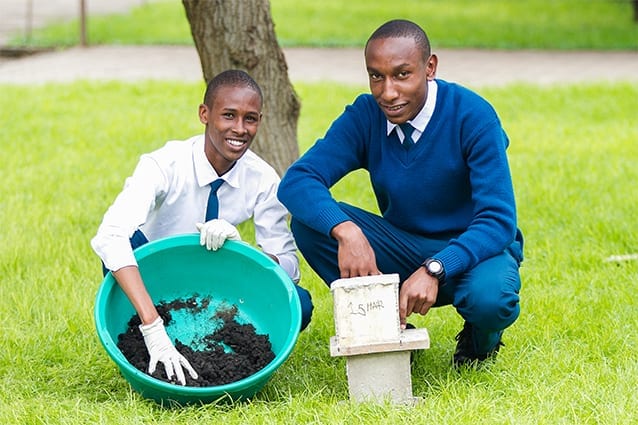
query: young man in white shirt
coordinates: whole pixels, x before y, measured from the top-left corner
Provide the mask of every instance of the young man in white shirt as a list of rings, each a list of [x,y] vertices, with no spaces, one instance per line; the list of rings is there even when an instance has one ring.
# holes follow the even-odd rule
[[[124,188],[107,211],[91,245],[103,262],[105,272],[110,271],[133,305],[142,322],[140,327],[150,356],[149,373],[153,373],[159,361],[163,364],[170,380],[174,375],[181,384],[185,385],[184,367],[194,379],[197,374],[168,338],[161,319],[147,291],[132,250],[146,242],[173,235],[200,232],[200,243],[213,250],[220,248],[226,239],[241,240],[236,226],[252,217],[255,227],[256,244],[283,268],[295,283],[302,307],[302,331],[310,321],[313,307],[309,292],[296,285],[300,277],[296,246],[287,223],[287,211],[277,198],[279,177],[273,168],[249,149],[261,122],[263,97],[258,85],[245,71],[229,70],[219,74],[209,82],[199,112],[200,121],[205,125],[205,133],[183,141],[171,141],[156,151],[142,155],[132,176],[126,179]],[[217,193],[218,205],[209,206],[209,196],[213,190]]]

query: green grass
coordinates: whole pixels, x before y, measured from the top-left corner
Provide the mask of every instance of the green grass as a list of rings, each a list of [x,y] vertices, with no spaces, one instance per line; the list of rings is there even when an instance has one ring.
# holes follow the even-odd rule
[[[344,403],[348,396],[344,360],[329,356],[329,338],[334,334],[331,293],[302,261],[302,284],[311,290],[316,306],[314,319],[289,358],[253,402],[226,406],[208,405],[166,411],[132,391],[99,344],[92,319],[93,302],[101,277],[98,260],[88,245],[104,213],[142,153],[158,147],[170,138],[185,138],[202,130],[195,113],[203,85],[148,82],[144,83],[82,83],[33,87],[1,86],[0,107],[3,184],[0,188],[0,377],[0,424],[84,424],[88,423],[175,424],[209,423],[240,424],[284,423],[369,424],[635,424],[638,401],[638,304],[634,298],[638,285],[638,261],[604,262],[609,255],[638,252],[635,213],[638,209],[637,132],[634,115],[638,107],[638,84],[627,84],[554,87],[515,86],[480,91],[497,107],[512,141],[509,151],[517,196],[520,226],[526,235],[526,259],[521,270],[523,281],[521,318],[505,333],[505,346],[494,365],[486,370],[454,372],[449,365],[461,319],[449,306],[410,320],[429,329],[433,347],[419,354],[413,369],[413,393],[424,400],[417,408]],[[305,151],[360,89],[326,84],[297,86],[303,105],[299,126],[301,149]],[[343,180],[334,191],[338,198],[375,209],[364,172]]]
[[[627,0],[479,0],[408,0],[401,2],[371,2],[367,0],[327,0],[319,2],[288,0],[271,0],[272,17],[280,44],[284,46],[362,46],[373,30],[386,20],[406,17],[422,25],[428,33],[435,47],[467,47],[513,49],[571,49],[638,50],[638,23],[633,22],[631,2]],[[174,0],[148,3],[133,10],[130,14],[109,16],[91,16],[88,22],[88,38],[90,43],[101,44],[193,44],[189,27],[181,1]],[[52,25],[34,32],[29,41],[21,33],[10,42],[15,45],[30,44],[38,46],[67,46],[79,43],[79,25],[77,21]]]

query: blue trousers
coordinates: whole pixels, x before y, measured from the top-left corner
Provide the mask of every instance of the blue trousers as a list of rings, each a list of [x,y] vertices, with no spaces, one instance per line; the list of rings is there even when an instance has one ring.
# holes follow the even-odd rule
[[[433,307],[453,305],[463,319],[473,325],[474,333],[475,349],[478,354],[487,353],[496,346],[504,329],[511,325],[520,314],[519,293],[521,285],[519,267],[522,260],[522,242],[516,242],[503,252],[485,260],[461,275],[446,279],[446,283],[440,287],[437,300]],[[400,275],[400,282],[405,281],[420,265],[424,259],[438,252],[447,245],[448,239],[434,239],[405,232],[379,216],[347,204],[340,203],[342,210],[361,228],[375,253],[378,268],[383,274],[396,273]],[[291,227],[298,247],[311,267],[328,286],[335,280],[340,278],[337,253],[338,245],[336,240],[301,223],[293,217]]]
[[[301,306],[301,332],[307,327],[311,320],[313,309],[313,305],[310,293],[304,288],[295,284],[295,288],[299,298]],[[133,250],[149,242],[145,235],[138,229],[130,239]],[[103,275],[107,274],[109,270],[102,264]]]

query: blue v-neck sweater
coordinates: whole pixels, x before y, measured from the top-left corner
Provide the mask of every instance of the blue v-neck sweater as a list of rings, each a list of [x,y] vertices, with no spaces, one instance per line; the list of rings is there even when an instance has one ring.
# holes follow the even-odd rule
[[[438,90],[435,111],[422,136],[409,151],[403,149],[394,131],[387,136],[385,115],[370,94],[360,95],[333,123],[325,135],[289,168],[281,182],[278,194],[281,201],[295,218],[318,231],[328,234],[334,226],[349,219],[328,190],[349,172],[358,169],[368,170],[380,213],[392,224],[406,231],[430,237],[449,239],[448,246],[434,256],[445,264],[446,274],[452,277],[464,272],[483,260],[501,252],[521,234],[517,230],[515,201],[506,151],[509,141],[494,110],[489,103],[472,91],[455,84],[437,80]]]

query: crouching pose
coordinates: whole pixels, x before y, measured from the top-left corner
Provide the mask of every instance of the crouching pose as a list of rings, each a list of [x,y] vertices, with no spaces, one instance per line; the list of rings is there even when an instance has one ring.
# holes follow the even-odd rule
[[[142,155],[132,175],[126,181],[124,188],[107,211],[91,245],[102,261],[104,273],[110,271],[133,305],[142,322],[140,327],[150,356],[149,373],[153,373],[158,362],[163,364],[169,379],[174,377],[185,386],[184,368],[195,379],[198,374],[178,351],[170,340],[142,279],[133,253],[134,249],[150,241],[174,235],[200,232],[200,243],[210,250],[218,250],[227,239],[240,240],[240,234],[235,226],[252,218],[257,245],[286,271],[295,284],[302,308],[302,331],[310,322],[313,306],[309,292],[296,284],[300,278],[297,249],[287,222],[288,213],[277,197],[279,178],[275,170],[249,149],[262,119],[262,93],[256,82],[244,71],[230,70],[219,74],[210,81],[199,109],[199,119],[205,126],[205,133],[183,141],[172,141],[156,151]]]
[[[314,271],[328,284],[339,278],[396,273],[400,275],[399,310],[401,326],[408,326],[406,319],[412,312],[424,315],[433,307],[452,305],[464,320],[453,358],[454,365],[476,364],[497,354],[503,332],[519,316],[520,263],[522,259],[523,238],[517,227],[515,200],[506,151],[509,140],[493,107],[477,94],[458,85],[436,78],[438,59],[431,51],[428,37],[419,26],[409,21],[395,20],[383,24],[369,38],[364,51],[371,94],[362,94],[333,122],[325,135],[288,169],[279,187],[279,197],[292,215],[291,227],[300,250]],[[345,175],[357,169],[367,169],[381,216],[333,199],[329,189]]]

